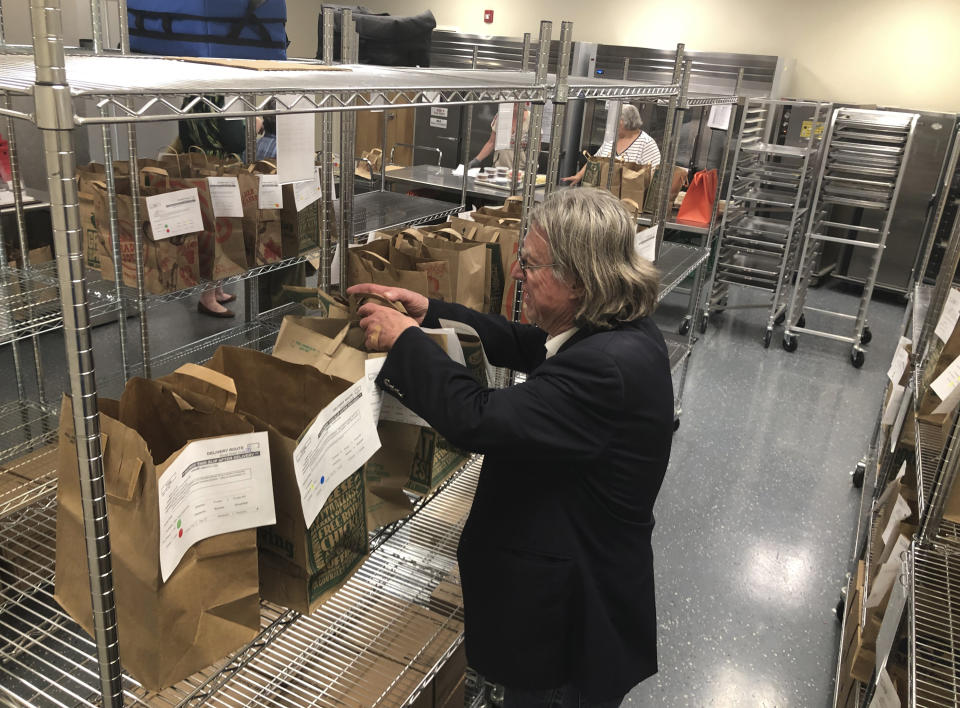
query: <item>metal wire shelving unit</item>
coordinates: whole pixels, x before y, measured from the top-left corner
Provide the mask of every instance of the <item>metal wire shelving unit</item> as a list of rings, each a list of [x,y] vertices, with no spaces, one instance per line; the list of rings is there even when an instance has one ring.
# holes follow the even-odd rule
[[[96,125],[104,138],[106,165],[114,162],[107,126],[126,126],[131,174],[138,174],[136,126],[151,121],[204,119],[225,111],[253,122],[253,116],[286,112],[320,114],[325,161],[320,172],[324,195],[332,181],[332,112],[341,113],[341,155],[353,153],[352,112],[376,108],[528,101],[532,106],[531,134],[539,133],[544,101],[550,97],[555,106],[552,135],[563,128],[563,106],[568,99],[613,97],[676,101],[678,86],[587,78],[568,82],[564,71],[547,79],[545,57],[538,57],[536,72],[392,69],[350,65],[334,70],[319,64],[305,71],[260,72],[160,58],[104,54],[94,22],[94,56],[65,53],[58,2],[32,2],[34,53],[0,54],[0,116],[37,123],[43,137],[59,276],[43,276],[42,287],[59,291],[60,312],[42,327],[64,330],[76,429],[96,636],[86,636],[52,600],[56,505],[54,476],[56,409],[43,404],[21,425],[41,426],[44,434],[5,448],[6,453],[36,450],[29,473],[22,459],[0,479],[18,481],[19,489],[0,497],[0,627],[4,661],[0,663],[0,697],[17,705],[59,703],[71,705],[302,705],[338,705],[348,696],[366,705],[401,706],[411,704],[461,642],[462,610],[459,602],[438,603],[431,593],[442,581],[456,583],[456,541],[471,502],[480,460],[474,459],[406,522],[377,533],[369,559],[330,601],[309,617],[263,602],[260,636],[246,648],[160,694],[147,693],[120,669],[96,400],[98,393],[116,393],[129,375],[154,376],[187,361],[203,360],[224,343],[269,349],[283,310],[259,315],[251,278],[304,260],[308,255],[255,269],[233,279],[247,284],[245,322],[215,335],[159,355],[152,353],[146,318],[150,308],[196,293],[198,288],[148,298],[140,270],[137,289],[113,283],[94,287],[84,276],[74,174],[72,129]],[[458,205],[383,192],[353,195],[353,165],[343,160],[337,231],[342,250],[359,234],[376,228],[437,220],[460,209]],[[122,374],[96,380],[90,328],[99,287],[105,287],[103,308],[117,311],[123,348],[127,314],[139,318],[140,353],[122,351]],[[331,228],[323,208],[320,280],[323,287],[330,286]],[[17,338],[35,338],[43,320],[36,319],[16,331]],[[34,97],[33,111],[13,110],[9,98]],[[31,406],[22,400],[0,412],[15,419]],[[411,620],[421,628],[415,643],[401,641]],[[532,202],[533,179],[524,184],[524,212]],[[540,46],[549,46],[550,23],[541,25]],[[689,273],[690,259],[678,258],[677,273]],[[388,652],[381,642],[392,632],[399,638]],[[343,56],[356,56],[347,31]],[[21,298],[27,283],[19,273],[8,276],[17,280]],[[207,104],[207,114],[188,113],[199,103]],[[569,44],[570,25],[565,22],[560,38]],[[225,95],[222,107],[204,96]],[[115,194],[111,171],[107,179],[109,194]],[[557,154],[550,159],[555,183]]]

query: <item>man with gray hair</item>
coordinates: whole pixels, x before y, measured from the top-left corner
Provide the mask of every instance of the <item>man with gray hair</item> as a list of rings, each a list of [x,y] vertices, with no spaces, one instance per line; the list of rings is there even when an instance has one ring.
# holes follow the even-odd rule
[[[652,549],[653,507],[668,464],[673,427],[673,396],[667,352],[662,335],[651,319],[658,291],[657,272],[635,252],[635,223],[612,194],[586,187],[554,193],[535,208],[510,275],[523,284],[523,308],[532,324],[520,324],[400,289],[368,284],[350,287],[350,294],[374,293],[403,304],[408,315],[370,302],[359,309],[368,347],[390,352],[376,383],[430,423],[455,446],[485,455],[474,502],[460,540],[458,555],[464,601],[467,662],[487,678],[505,686],[505,708],[609,708],[618,705],[632,687],[657,671],[654,583]],[[417,326],[438,327],[440,318],[466,322],[478,332],[491,363],[527,374],[525,382],[500,390],[479,385],[466,368],[454,362]]]
[[[621,112],[616,139],[617,151],[615,156],[619,159],[643,165],[648,163],[652,167],[658,166],[661,161],[661,156],[658,146],[652,137],[642,130],[643,123],[638,109],[630,104],[626,104],[621,107]],[[582,179],[586,169],[585,164],[576,174],[562,179],[565,183],[578,184]],[[610,157],[611,141],[605,140],[594,157]]]

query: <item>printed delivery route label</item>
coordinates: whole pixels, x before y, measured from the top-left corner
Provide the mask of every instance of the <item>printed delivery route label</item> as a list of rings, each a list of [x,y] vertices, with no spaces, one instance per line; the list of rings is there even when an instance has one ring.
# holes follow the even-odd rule
[[[279,182],[279,178],[275,175],[259,175],[258,209],[279,209],[283,207],[282,188]]]
[[[306,527],[310,527],[334,489],[365,463],[381,447],[367,394],[365,380],[361,380],[342,393],[321,411],[300,438],[294,453],[294,465]]]
[[[958,384],[960,380],[960,357],[958,357],[932,382],[931,387],[942,402],[934,411],[935,415],[951,412],[960,401],[960,388]]]
[[[292,184],[296,210],[300,211],[319,199],[322,194],[319,173],[319,168],[316,168],[312,179]]]
[[[197,188],[190,188],[152,196],[145,197],[154,240],[164,239],[185,234],[203,231],[203,224]]]
[[[238,178],[233,176],[207,178],[211,196],[213,210],[215,218],[232,217],[243,217],[243,210]]]
[[[946,301],[942,312],[935,329],[935,334],[942,342],[946,343],[955,329],[958,319],[960,319],[960,291],[956,288],[951,288]]]
[[[211,438],[192,442],[185,446],[158,480],[160,523],[160,558],[162,581],[167,581],[188,549],[198,541],[217,535],[276,523],[267,433],[262,432]]]

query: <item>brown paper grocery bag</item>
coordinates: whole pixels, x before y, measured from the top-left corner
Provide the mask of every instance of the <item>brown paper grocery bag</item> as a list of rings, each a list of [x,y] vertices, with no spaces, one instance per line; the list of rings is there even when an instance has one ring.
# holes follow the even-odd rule
[[[268,431],[277,524],[259,529],[261,595],[265,599],[305,613],[311,612],[351,576],[366,557],[368,544],[363,473],[360,469],[336,487],[309,528],[305,526],[300,494],[293,463],[293,455],[300,437],[320,411],[350,385],[348,381],[323,374],[313,367],[291,363],[254,350],[222,346],[205,366],[232,379],[237,391],[236,410],[259,428]]]
[[[646,192],[652,178],[652,170],[650,165],[640,165],[628,162],[624,164],[622,172],[620,192],[619,196],[621,200],[630,200],[637,205],[643,205],[645,200]]]
[[[373,529],[407,517],[412,512],[413,504],[403,490],[409,484],[420,436],[420,427],[390,421],[380,421],[377,427],[382,447],[364,466],[365,483],[367,488],[368,522]]]
[[[198,234],[199,270],[201,277],[210,280],[218,280],[243,273],[248,269],[247,253],[243,227],[243,219],[239,217],[215,217],[208,180],[202,177],[194,178],[179,178],[171,177],[166,191],[186,190],[185,189],[197,188],[204,229]]]
[[[195,233],[154,241],[144,194],[140,197],[139,210],[142,227],[143,266],[145,292],[152,294],[163,294],[194,286],[200,283],[198,241]],[[133,207],[132,198],[127,194],[117,193],[116,199],[123,284],[134,288],[137,284],[137,269],[132,217]],[[103,280],[114,281],[113,251],[111,243],[107,190],[104,183],[93,183],[92,188],[97,229],[97,254]]]
[[[253,432],[253,426],[236,415],[221,411],[201,412],[186,404],[160,383],[135,378],[129,381],[120,402],[101,398],[100,424],[104,446],[104,466],[121,659],[124,667],[149,690],[161,690],[216,662],[254,640],[259,630],[258,564],[255,529],[213,536],[192,546],[167,581],[161,582],[159,554],[159,517],[157,479],[190,439]],[[71,400],[65,397],[61,411],[59,459],[55,599],[90,634],[93,630],[89,581]]]
[[[375,240],[363,246],[351,248],[348,252],[348,275],[349,285],[370,282],[382,285],[400,287],[412,290],[428,297],[451,301],[453,294],[449,270],[446,261],[426,258],[420,258],[396,249],[388,240]]]

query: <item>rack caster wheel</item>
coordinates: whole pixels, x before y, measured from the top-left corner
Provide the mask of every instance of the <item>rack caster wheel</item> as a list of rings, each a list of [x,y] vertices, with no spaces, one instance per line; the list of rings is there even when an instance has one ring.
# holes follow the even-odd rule
[[[806,321],[805,322],[805,317],[802,313],[797,321],[796,326],[801,328],[805,327]]]
[[[763,339],[763,345],[765,349],[769,348],[772,336],[772,330],[769,329],[764,332]]]
[[[681,322],[679,326],[678,331],[681,336],[687,335],[689,331],[691,326],[691,322],[689,318],[685,317]]]
[[[860,343],[864,345],[868,344],[872,339],[872,333],[869,327],[864,327],[860,339]]]
[[[782,325],[785,320],[786,314],[785,312],[781,312],[775,319],[774,322],[774,326],[778,326]]]
[[[854,367],[858,369],[862,367],[865,361],[865,356],[863,351],[855,347],[851,351],[850,356],[851,362]]]
[[[866,468],[863,462],[857,464],[855,468],[851,473],[853,487],[858,489],[862,488],[865,476]]]
[[[699,330],[701,334],[705,334],[707,330],[708,326],[708,320],[709,318],[707,314],[703,314],[700,319],[699,326]]]
[[[794,335],[789,335],[785,334],[782,341],[782,345],[784,350],[788,352],[793,352],[797,349],[798,343],[797,337]]]
[[[680,421],[679,417],[675,417],[673,425],[673,429],[675,433],[679,428],[680,426]]]

